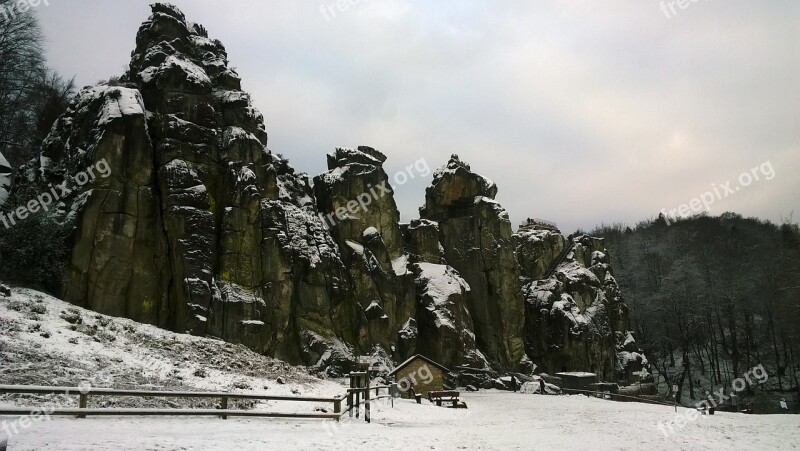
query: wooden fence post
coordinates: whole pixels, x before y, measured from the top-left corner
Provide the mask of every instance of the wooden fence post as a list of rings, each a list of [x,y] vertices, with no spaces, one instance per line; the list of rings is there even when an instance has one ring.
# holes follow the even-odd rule
[[[335,400],[334,401],[334,413],[341,413],[341,398],[337,396]]]
[[[349,415],[352,419],[353,415],[353,411],[354,407],[353,402],[353,388],[355,388],[355,383],[354,378],[351,373],[349,376],[350,380],[350,390],[348,390],[348,399]]]
[[[396,383],[392,383],[390,387],[390,391],[391,405],[393,409],[394,407],[394,401],[395,397],[398,392],[398,384]]]
[[[82,409],[86,409],[88,404],[88,393],[80,393],[79,398],[79,408]],[[80,418],[85,419],[87,415],[83,414],[82,414],[77,416],[77,418]]]
[[[360,412],[361,390],[360,392],[361,384],[361,376],[356,374],[355,378],[356,382],[355,401],[355,406],[356,418],[360,418]]]
[[[369,384],[370,386],[369,372],[367,372],[364,377],[366,390],[365,388],[365,420],[367,423],[371,423],[370,415],[371,411],[370,398],[370,389]]]
[[[348,390],[347,400],[347,404],[349,413],[349,417],[353,417],[353,394],[352,390]]]
[[[221,408],[223,411],[228,410],[228,404],[229,400],[228,397],[222,397],[221,400]],[[224,412],[221,416],[222,420],[227,420],[228,416]]]

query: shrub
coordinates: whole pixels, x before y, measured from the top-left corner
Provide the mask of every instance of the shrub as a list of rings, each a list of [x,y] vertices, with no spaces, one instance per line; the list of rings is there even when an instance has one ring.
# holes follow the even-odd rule
[[[53,293],[59,292],[63,284],[68,255],[64,227],[42,215],[33,215],[24,221],[7,229],[0,224],[0,278],[44,290]]]

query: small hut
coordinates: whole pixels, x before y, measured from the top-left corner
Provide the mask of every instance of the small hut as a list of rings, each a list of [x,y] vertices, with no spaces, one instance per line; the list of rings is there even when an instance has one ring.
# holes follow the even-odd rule
[[[444,389],[444,376],[445,372],[449,372],[448,368],[424,356],[418,354],[411,357],[404,362],[398,365],[389,375],[397,382],[400,393],[403,398],[412,398],[412,391],[419,395],[427,396],[427,393],[433,391],[440,391]]]

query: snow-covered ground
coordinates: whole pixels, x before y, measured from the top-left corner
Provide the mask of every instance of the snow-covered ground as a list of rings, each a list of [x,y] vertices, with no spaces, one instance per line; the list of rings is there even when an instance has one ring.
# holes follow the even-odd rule
[[[8,450],[185,450],[318,449],[322,450],[395,449],[540,449],[553,450],[586,449],[733,449],[752,450],[797,449],[800,445],[800,415],[763,416],[721,413],[689,422],[665,436],[657,424],[676,420],[672,407],[607,401],[579,396],[549,396],[491,391],[462,394],[470,409],[448,409],[396,399],[394,409],[385,400],[374,406],[373,422],[304,420],[143,417],[91,417],[83,420],[55,416],[20,426],[19,418],[0,416],[0,440],[6,428],[13,431]],[[94,386],[125,388],[227,390],[285,395],[331,396],[344,394],[344,387],[336,381],[317,379],[303,370],[222,341],[176,334],[145,325],[84,310],[33,290],[14,289],[11,297],[0,297],[0,384],[77,385],[88,381]],[[214,407],[215,400],[186,401],[165,399],[97,398],[91,406],[118,407]],[[43,396],[0,396],[0,405],[34,406],[43,405],[76,406],[75,395],[65,399]],[[289,412],[331,408],[330,404],[268,402],[237,404],[236,408]]]
[[[335,450],[488,449],[495,450],[530,449],[553,450],[763,450],[797,449],[800,444],[800,417],[793,415],[762,416],[722,413],[695,420],[666,438],[658,429],[657,423],[674,419],[674,410],[668,407],[635,403],[622,403],[578,396],[544,396],[492,391],[464,394],[469,409],[449,409],[436,407],[426,402],[421,405],[405,400],[395,400],[395,409],[384,403],[377,407],[371,424],[360,421],[294,421],[269,419],[155,418],[92,418],[84,420],[61,418],[36,423],[14,439],[10,451],[51,449],[68,450]]]

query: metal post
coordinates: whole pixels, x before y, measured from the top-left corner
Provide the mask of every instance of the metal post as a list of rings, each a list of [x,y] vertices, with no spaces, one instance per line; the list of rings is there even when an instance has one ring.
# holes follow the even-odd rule
[[[390,392],[391,403],[392,409],[394,406],[394,400],[398,392],[398,384],[396,383],[392,383],[391,385]]]

